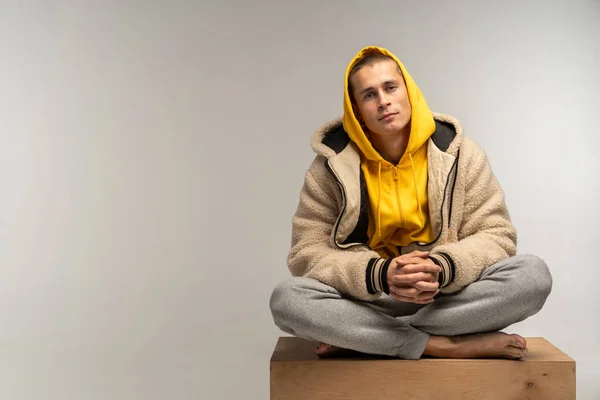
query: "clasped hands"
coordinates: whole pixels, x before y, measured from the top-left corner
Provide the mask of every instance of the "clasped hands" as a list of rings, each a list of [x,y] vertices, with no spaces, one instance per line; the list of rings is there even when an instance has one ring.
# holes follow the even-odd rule
[[[433,297],[439,292],[439,286],[438,279],[441,268],[426,256],[430,253],[419,251],[413,251],[413,252],[394,258],[388,267],[387,276],[387,280],[390,291],[390,296],[399,301],[420,304],[428,304],[434,301]]]

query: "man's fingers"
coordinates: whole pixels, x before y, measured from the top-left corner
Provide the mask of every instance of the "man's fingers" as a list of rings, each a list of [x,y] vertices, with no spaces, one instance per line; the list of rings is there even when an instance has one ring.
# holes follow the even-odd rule
[[[397,294],[392,292],[390,292],[390,297],[391,297],[398,301],[410,303],[417,303],[415,302],[419,301],[414,298],[403,296]]]
[[[439,291],[438,290],[439,286],[439,282],[428,282],[421,281],[417,282],[414,282],[412,286],[417,289],[423,292]]]
[[[423,288],[429,289],[423,291],[413,286],[397,286],[393,285],[389,287],[390,292],[390,296],[393,294],[397,296],[414,300],[412,301],[421,300],[426,300],[432,298],[439,293],[438,282],[429,284],[428,285],[424,282],[419,282],[427,285],[421,285]]]
[[[411,298],[417,297],[421,292],[421,291],[413,287],[401,287],[394,286],[390,287],[390,293],[392,293],[396,294],[400,296]]]
[[[391,278],[391,283],[399,285],[411,285],[416,282],[423,281],[429,281],[432,279],[432,275],[430,273],[422,272],[407,274],[400,274],[396,275]]]
[[[396,259],[395,261],[397,265],[402,267],[407,265],[414,264],[420,264],[423,262],[423,258],[417,257],[408,257],[404,258]]]
[[[418,299],[403,296],[390,292],[390,297],[391,297],[398,301],[410,303],[418,304],[422,305],[431,303],[435,300],[432,298],[425,298],[421,299],[417,298]]]
[[[413,298],[427,298],[435,296],[439,292],[438,283],[417,282],[411,286],[389,286],[390,293],[394,293],[401,296]]]
[[[406,265],[401,269],[404,274],[412,274],[420,272],[438,273],[441,271],[441,267],[435,264],[429,263],[416,263],[412,264]]]
[[[429,256],[429,252],[425,251],[419,251],[415,250],[410,253],[399,256],[394,259],[394,261],[397,265],[401,266],[413,263],[417,263],[421,262]]]

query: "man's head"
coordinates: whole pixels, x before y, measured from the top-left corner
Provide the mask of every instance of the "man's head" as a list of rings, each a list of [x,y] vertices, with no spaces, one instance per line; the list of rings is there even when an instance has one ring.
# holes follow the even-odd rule
[[[391,135],[398,134],[410,129],[411,114],[412,110],[404,79],[399,66],[391,57],[380,53],[373,53],[367,55],[356,63],[350,71],[348,79],[348,89],[354,113],[358,119],[364,123],[370,132],[381,135]]]

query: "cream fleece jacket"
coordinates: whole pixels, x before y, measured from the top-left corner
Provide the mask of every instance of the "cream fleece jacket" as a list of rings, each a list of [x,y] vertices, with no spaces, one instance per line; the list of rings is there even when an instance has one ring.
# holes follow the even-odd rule
[[[288,257],[288,267],[293,275],[313,278],[335,288],[342,294],[367,301],[377,299],[383,292],[387,292],[386,271],[392,259],[383,259],[367,245],[368,207],[368,196],[361,171],[359,150],[343,129],[341,120],[337,119],[321,127],[312,137],[312,147],[317,154],[306,174],[297,209],[292,221],[292,245]],[[442,267],[440,291],[444,293],[456,292],[478,279],[483,269],[516,254],[516,232],[510,220],[503,193],[484,152],[476,143],[464,136],[461,124],[454,117],[433,113],[437,129],[428,141],[428,185],[429,211],[435,239],[429,243],[415,243],[398,249],[401,255],[416,250],[430,251],[431,258]]]

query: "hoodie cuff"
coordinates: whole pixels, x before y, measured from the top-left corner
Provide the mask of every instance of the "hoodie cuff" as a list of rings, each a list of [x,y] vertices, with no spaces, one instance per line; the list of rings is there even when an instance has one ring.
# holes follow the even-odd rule
[[[387,281],[387,272],[390,264],[393,259],[373,258],[368,262],[366,270],[366,285],[368,293],[372,295],[382,292],[389,294],[389,287]]]
[[[454,262],[450,256],[446,253],[436,253],[427,257],[430,259],[436,264],[441,267],[441,271],[438,278],[439,288],[442,288],[449,285],[454,279],[455,270],[455,266]]]

